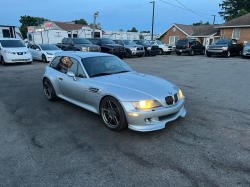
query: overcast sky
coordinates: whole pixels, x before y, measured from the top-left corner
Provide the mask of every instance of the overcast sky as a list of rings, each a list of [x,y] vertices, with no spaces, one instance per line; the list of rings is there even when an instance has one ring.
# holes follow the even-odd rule
[[[0,25],[13,25],[20,26],[19,20],[21,16],[26,15],[46,18],[55,21],[71,21],[77,19],[84,18],[89,23],[93,22],[93,14],[97,11],[99,11],[99,15],[97,19],[97,23],[101,23],[102,29],[105,30],[110,30],[117,31],[120,29],[126,30],[136,27],[139,31],[146,30],[151,30],[153,4],[148,0],[9,0],[0,0]],[[223,0],[177,0],[181,3],[193,11],[203,13],[208,15],[199,14],[199,15],[193,13],[193,12],[175,7],[161,1],[164,1],[183,8],[185,8],[175,0],[155,0],[155,18],[154,33],[160,34],[173,23],[186,24],[191,24],[195,22],[205,21],[213,22],[213,17],[209,15],[216,15],[216,23],[222,23],[222,18],[218,16],[218,11],[220,11],[219,4]]]

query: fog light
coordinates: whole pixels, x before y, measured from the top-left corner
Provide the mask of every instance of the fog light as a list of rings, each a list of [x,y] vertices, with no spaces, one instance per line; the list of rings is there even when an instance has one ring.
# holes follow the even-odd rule
[[[129,115],[137,117],[135,116],[139,116],[139,114],[135,113],[129,113]]]

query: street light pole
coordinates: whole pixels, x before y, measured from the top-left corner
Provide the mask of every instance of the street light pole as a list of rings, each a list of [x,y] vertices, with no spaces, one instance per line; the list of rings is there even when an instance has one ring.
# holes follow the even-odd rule
[[[152,24],[152,33],[151,40],[153,40],[153,35],[154,21],[154,13],[155,5],[155,1],[149,3],[153,3],[153,11]]]
[[[94,20],[93,27],[92,38],[95,38],[95,29],[96,17],[98,17],[99,12],[96,12],[94,15]]]

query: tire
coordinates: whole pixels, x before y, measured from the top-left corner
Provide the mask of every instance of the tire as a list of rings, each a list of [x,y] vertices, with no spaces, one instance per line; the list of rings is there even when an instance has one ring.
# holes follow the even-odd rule
[[[176,52],[176,53],[179,57],[181,54],[182,53]]]
[[[54,101],[58,99],[58,98],[52,84],[49,80],[48,78],[45,78],[43,82],[43,88],[45,96],[49,101]]]
[[[124,129],[128,126],[125,114],[121,105],[115,98],[108,96],[103,99],[100,105],[100,113],[105,126],[111,130],[115,131],[119,131]]]
[[[211,55],[209,54],[207,54],[207,57],[211,57]]]
[[[200,54],[203,55],[205,54],[205,50],[203,48]]]
[[[128,50],[126,50],[125,56],[126,58],[130,58],[131,56],[131,52]]]
[[[3,57],[1,57],[1,62],[4,67],[6,64]]]
[[[227,58],[229,58],[231,54],[230,55],[230,51],[229,50],[225,56]]]
[[[27,64],[31,64],[33,62],[27,62]]]
[[[45,55],[43,53],[42,57],[42,61],[45,63],[47,63],[47,60]]]
[[[189,53],[190,56],[193,56],[194,54],[194,50],[191,50]]]
[[[159,55],[163,55],[164,53],[162,49],[159,50]]]

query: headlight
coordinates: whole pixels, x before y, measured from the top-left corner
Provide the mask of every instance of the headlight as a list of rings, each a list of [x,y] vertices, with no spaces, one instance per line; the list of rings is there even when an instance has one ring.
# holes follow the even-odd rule
[[[151,50],[151,47],[147,47],[147,50]]]
[[[222,50],[228,50],[228,47],[222,47]]]
[[[82,51],[86,52],[87,50],[88,52],[88,48],[86,47],[82,47]]]
[[[146,101],[141,101],[131,102],[135,109],[148,109],[153,108],[160,107],[162,106],[160,102],[156,100],[144,100]]]
[[[184,99],[185,98],[183,94],[182,93],[181,89],[179,89],[179,99]]]
[[[138,48],[134,47],[129,48],[132,50],[136,50]]]
[[[4,53],[13,54],[17,54],[15,52],[7,51],[5,49]]]
[[[51,53],[45,52],[49,55],[54,55]]]

